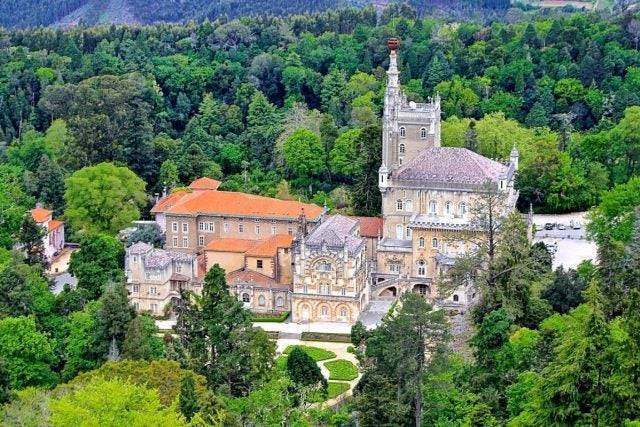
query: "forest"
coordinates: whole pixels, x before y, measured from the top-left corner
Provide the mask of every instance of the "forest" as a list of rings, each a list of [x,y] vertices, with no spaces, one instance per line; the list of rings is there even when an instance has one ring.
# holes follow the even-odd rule
[[[389,7],[379,16],[371,6],[284,17],[252,17],[196,23],[61,29],[0,30],[0,403],[0,425],[78,425],[90,415],[105,425],[115,419],[126,425],[250,425],[472,425],[578,425],[637,426],[640,415],[640,293],[640,129],[640,21],[631,13],[608,18],[590,13],[527,15],[514,22],[452,23],[418,15],[411,7]],[[443,99],[443,145],[465,147],[495,159],[506,159],[514,145],[520,151],[520,209],[556,213],[590,209],[588,231],[599,247],[597,263],[585,262],[576,270],[552,270],[551,255],[544,245],[530,245],[522,216],[513,214],[501,224],[496,245],[460,265],[484,265],[475,278],[483,296],[472,314],[472,336],[466,349],[451,351],[448,318],[415,294],[404,296],[374,333],[355,325],[350,338],[364,374],[350,401],[336,411],[316,407],[328,390],[307,354],[293,351],[286,363],[274,360],[275,348],[265,332],[252,326],[250,313],[229,293],[222,270],[213,267],[204,279],[202,299],[184,295],[177,329],[160,337],[153,318],[133,312],[123,285],[124,244],[116,234],[136,219],[148,219],[154,195],[184,186],[198,176],[221,179],[223,189],[310,201],[339,212],[358,215],[379,215],[380,118],[385,84],[389,37],[400,37],[399,57],[403,89],[416,102],[438,93]],[[81,243],[69,266],[79,286],[52,293],[38,246],[43,233],[27,213],[38,201],[66,221],[68,240]],[[453,268],[452,283],[469,273]]]

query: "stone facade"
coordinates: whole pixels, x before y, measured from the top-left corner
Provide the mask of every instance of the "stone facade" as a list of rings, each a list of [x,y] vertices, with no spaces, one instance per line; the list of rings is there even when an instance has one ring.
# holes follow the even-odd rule
[[[488,159],[466,149],[440,147],[440,100],[438,96],[423,104],[409,102],[399,86],[396,49],[391,49],[383,119],[383,162],[379,170],[379,187],[382,194],[383,234],[377,248],[376,269],[372,276],[372,298],[395,297],[406,291],[419,292],[431,299],[436,299],[438,277],[452,265],[456,256],[468,250],[469,233],[478,233],[472,222],[470,210],[482,193],[500,191],[506,200],[505,213],[514,209],[518,194],[513,185],[518,163],[518,152],[514,148],[508,162],[502,163]],[[457,289],[443,304],[469,304],[475,295],[475,289]]]
[[[137,311],[149,313],[156,316],[165,314],[166,306],[180,298],[180,289],[192,291],[197,294],[201,294],[202,286],[199,271],[198,261],[195,255],[187,254],[154,248],[150,245],[139,241],[126,249],[125,262],[126,286],[129,292],[131,303]]]
[[[292,303],[292,313],[293,321],[333,321],[354,323],[369,301],[368,268],[365,238],[359,237],[359,220],[338,215],[330,217],[307,236],[302,236],[297,242],[294,248],[294,285]]]

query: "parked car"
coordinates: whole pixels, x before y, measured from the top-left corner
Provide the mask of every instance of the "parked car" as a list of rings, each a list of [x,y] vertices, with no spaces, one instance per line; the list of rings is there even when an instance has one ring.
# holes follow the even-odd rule
[[[553,230],[555,228],[555,224],[551,223],[547,223],[544,225],[544,229],[547,230]]]
[[[566,226],[565,225],[560,223],[560,224],[557,225],[557,229],[560,230],[566,230]]]
[[[572,226],[572,229],[577,230],[581,229],[581,224],[578,222],[574,222]]]

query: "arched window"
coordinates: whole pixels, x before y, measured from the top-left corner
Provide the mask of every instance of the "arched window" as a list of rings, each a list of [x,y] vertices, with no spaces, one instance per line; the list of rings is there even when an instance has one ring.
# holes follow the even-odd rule
[[[134,302],[133,305],[134,309],[137,311],[139,311],[139,304],[138,302]]]
[[[402,211],[403,209],[403,201],[401,200],[397,200],[397,204],[396,205],[397,211]]]
[[[332,270],[332,264],[326,261],[320,261],[317,265],[317,270],[325,272],[328,272]]]
[[[328,307],[326,306],[322,306],[321,309],[321,316],[328,316]]]
[[[266,302],[265,297],[262,295],[260,295],[258,301],[258,303],[260,306],[264,306]]]
[[[424,237],[420,237],[419,240],[419,246],[420,248],[424,248],[425,246],[425,241]]]
[[[432,247],[434,248],[438,248],[438,240],[437,238],[433,238],[432,241]]]
[[[321,284],[320,287],[320,294],[327,295],[330,293],[330,288],[328,284]]]
[[[436,214],[437,208],[437,203],[434,201],[430,201],[429,204],[429,213],[434,214]]]
[[[304,284],[303,289],[305,294],[308,294],[308,285],[306,284]]]
[[[458,302],[459,300],[459,296],[456,294],[453,295],[453,300],[454,302]]]
[[[426,276],[426,262],[423,260],[419,260],[418,263],[417,272],[418,276]]]
[[[451,215],[452,214],[453,206],[452,202],[448,201],[445,204],[445,211],[447,215]]]
[[[284,301],[283,297],[280,296],[276,298],[276,307],[283,307],[284,305]]]
[[[406,128],[404,127],[400,127],[399,132],[400,130],[400,137],[404,138],[405,136],[406,138]]]
[[[249,303],[250,301],[250,297],[248,293],[243,293],[242,296],[242,301],[245,303]]]
[[[340,310],[340,317],[344,319],[346,319],[348,315],[347,310],[346,308],[342,307]]]
[[[424,139],[427,138],[427,129],[424,127],[423,126],[420,130],[420,138]]]
[[[410,212],[412,212],[413,209],[412,200],[406,200],[405,203],[405,211]]]
[[[459,204],[459,215],[461,216],[465,216],[467,212],[467,207],[465,203],[463,202]]]
[[[405,148],[406,150],[405,144],[400,144],[399,147],[399,152],[400,154],[404,154],[405,152]]]
[[[397,224],[399,225],[396,225],[396,238],[400,240],[402,240],[404,236],[404,228],[401,224]]]

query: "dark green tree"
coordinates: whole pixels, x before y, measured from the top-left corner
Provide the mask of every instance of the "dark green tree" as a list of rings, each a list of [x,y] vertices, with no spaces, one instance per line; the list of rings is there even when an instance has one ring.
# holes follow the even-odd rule
[[[148,361],[158,359],[163,356],[163,344],[161,338],[157,336],[158,330],[155,324],[155,320],[149,316],[145,315],[138,315],[129,323],[122,347],[122,355],[124,359],[139,360],[146,360]]]
[[[322,374],[320,369],[316,362],[304,351],[298,347],[294,347],[287,358],[287,372],[293,383],[299,386],[306,386],[317,387],[322,389],[326,394],[327,382]]]
[[[104,234],[90,234],[82,237],[81,241],[80,250],[76,251],[71,255],[69,267],[69,272],[75,276],[78,280],[77,287],[80,289],[85,289],[88,293],[89,298],[94,299],[98,298],[102,293],[105,286],[111,282],[118,282],[123,276],[124,250],[122,243],[115,238]]]
[[[178,405],[179,405],[180,412],[189,423],[193,417],[200,409],[199,399],[195,389],[195,385],[191,374],[186,374],[181,381],[180,393]]]
[[[36,172],[36,181],[37,199],[44,204],[51,207],[55,216],[62,215],[65,206],[64,197],[65,187],[63,171],[58,164],[48,156],[42,156]]]
[[[9,372],[8,372],[6,364],[3,359],[0,358],[0,406],[10,401],[12,395],[10,387],[9,376]]]
[[[355,160],[358,164],[359,174],[355,177],[355,181],[352,196],[352,201],[354,213],[358,215],[369,216],[376,216],[380,214],[381,199],[380,192],[378,188],[378,171],[381,161],[381,128],[377,125],[371,125],[364,128],[358,137],[357,144],[358,158]]]
[[[583,303],[582,293],[586,288],[586,283],[575,270],[571,269],[565,271],[562,266],[555,270],[554,281],[544,288],[540,296],[549,302],[555,311],[563,314]]]
[[[44,251],[44,243],[43,238],[45,234],[44,228],[37,224],[30,214],[26,214],[22,222],[18,238],[19,243],[22,245],[26,255],[26,262],[31,265],[41,264],[42,266],[45,262]]]
[[[95,314],[95,320],[96,328],[95,332],[96,340],[96,344],[102,354],[106,355],[113,343],[114,343],[120,351],[126,336],[129,324],[135,316],[135,312],[128,299],[128,293],[122,284],[109,284],[99,300],[100,304]]]

